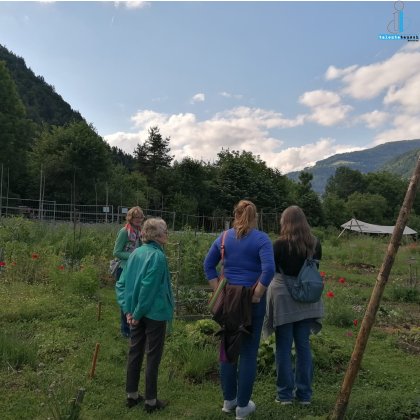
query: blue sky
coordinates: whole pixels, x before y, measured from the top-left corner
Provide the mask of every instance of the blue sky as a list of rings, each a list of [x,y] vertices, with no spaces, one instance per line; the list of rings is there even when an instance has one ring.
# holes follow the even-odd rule
[[[378,40],[378,34],[387,33],[387,25],[393,20],[394,2],[218,2],[159,2],[0,2],[0,43],[22,58],[35,74],[43,76],[70,105],[84,116],[108,142],[130,153],[147,138],[147,128],[157,125],[163,135],[171,138],[171,149],[177,160],[187,156],[213,162],[222,147],[253,152],[283,173],[301,169],[333,154],[370,147],[389,141],[420,138],[420,42]],[[407,1],[396,5],[404,7],[404,34],[420,34],[420,2]]]

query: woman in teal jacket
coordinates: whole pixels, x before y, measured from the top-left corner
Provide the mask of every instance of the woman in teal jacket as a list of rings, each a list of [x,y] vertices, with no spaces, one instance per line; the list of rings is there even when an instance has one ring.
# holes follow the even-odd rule
[[[163,351],[166,329],[166,323],[172,319],[174,305],[168,264],[162,247],[167,241],[168,235],[166,223],[161,219],[154,218],[146,220],[143,226],[142,235],[143,245],[132,253],[122,274],[116,285],[116,290],[118,302],[131,328],[130,348],[128,354],[126,386],[127,398],[127,406],[132,407],[145,399],[145,408],[148,413],[166,407],[167,401],[157,400],[157,388],[158,370]],[[142,363],[145,352],[147,356],[147,365],[145,371],[145,397],[139,395],[138,388]]]

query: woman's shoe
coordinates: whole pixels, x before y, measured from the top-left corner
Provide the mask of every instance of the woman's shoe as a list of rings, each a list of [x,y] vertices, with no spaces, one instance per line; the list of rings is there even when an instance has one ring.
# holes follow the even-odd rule
[[[169,403],[168,401],[164,400],[156,400],[156,402],[154,405],[150,405],[146,403],[145,403],[144,407],[146,412],[149,413],[151,413],[157,410],[161,410],[165,408]]]
[[[139,394],[137,398],[127,398],[126,402],[126,406],[129,408],[131,408],[137,405],[143,401],[144,401],[144,397],[140,395]]]
[[[277,398],[276,397],[275,402],[280,404],[281,405],[285,406],[286,405],[291,405],[294,403],[290,400],[281,400]]]
[[[254,402],[250,400],[247,406],[243,407],[236,407],[236,420],[241,420],[245,419],[256,410],[256,406]]]
[[[224,400],[222,411],[226,413],[231,413],[237,406],[237,400],[235,397],[235,399],[228,401],[230,400]]]

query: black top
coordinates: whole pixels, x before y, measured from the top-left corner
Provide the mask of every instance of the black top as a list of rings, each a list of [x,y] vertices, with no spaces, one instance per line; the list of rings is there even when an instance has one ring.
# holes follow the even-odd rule
[[[278,240],[274,242],[273,246],[275,263],[277,272],[280,272],[279,267],[280,267],[283,273],[287,275],[293,276],[297,276],[306,258],[306,257],[298,255],[295,250],[292,249],[292,251],[289,255],[289,246],[288,241],[282,240]],[[316,238],[316,242],[315,251],[313,258],[319,260],[322,258],[322,248],[320,242],[318,238]]]

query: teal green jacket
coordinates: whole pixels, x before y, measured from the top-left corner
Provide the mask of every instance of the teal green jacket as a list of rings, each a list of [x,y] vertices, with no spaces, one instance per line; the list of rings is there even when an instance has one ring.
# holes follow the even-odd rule
[[[125,227],[124,227],[119,230],[115,243],[113,252],[113,256],[119,259],[120,261],[120,267],[123,268],[126,266],[127,262],[128,259],[131,254],[131,252],[126,251],[126,244],[129,242],[128,233]],[[141,241],[140,240],[139,245],[140,246],[141,245]]]
[[[124,313],[131,313],[135,320],[140,320],[143,316],[153,320],[164,321],[170,321],[173,317],[173,312],[174,304],[168,264],[165,255],[161,246],[155,242],[149,242],[132,252],[116,286],[117,301]]]

